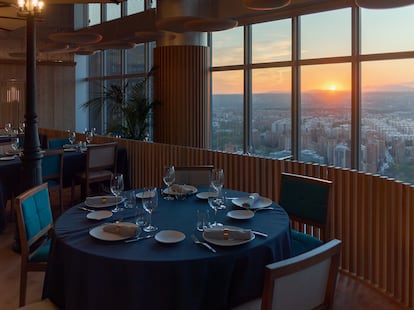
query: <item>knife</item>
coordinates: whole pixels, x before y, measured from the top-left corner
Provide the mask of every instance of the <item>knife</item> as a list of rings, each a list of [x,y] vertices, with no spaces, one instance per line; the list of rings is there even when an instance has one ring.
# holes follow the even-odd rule
[[[257,231],[251,230],[252,233],[259,236],[265,237],[265,238],[269,236],[265,233]]]
[[[131,239],[126,240],[123,242],[128,243],[138,241],[146,239],[151,238],[154,236],[152,235],[147,235],[145,236],[139,237]]]

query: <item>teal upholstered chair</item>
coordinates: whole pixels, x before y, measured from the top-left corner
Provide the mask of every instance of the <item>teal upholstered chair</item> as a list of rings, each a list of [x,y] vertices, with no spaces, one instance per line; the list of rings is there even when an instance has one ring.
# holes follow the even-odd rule
[[[48,139],[48,148],[51,149],[62,149],[64,145],[69,144],[70,144],[69,139],[67,138],[55,138],[51,139]]]
[[[43,182],[47,182],[49,190],[57,190],[59,193],[59,200],[60,212],[63,213],[63,167],[64,153],[63,149],[51,149],[44,152],[41,165],[42,169],[42,178]]]
[[[15,204],[21,252],[21,264],[20,291],[19,306],[25,305],[27,280],[27,273],[34,271],[46,271],[50,245],[50,235],[53,225],[53,220],[50,205],[49,195],[47,183],[34,187],[19,195],[16,199],[17,203]]]
[[[325,242],[329,240],[329,221],[328,223],[330,209],[332,204],[331,192],[332,182],[327,180],[287,173],[282,173],[281,177],[280,188],[279,203],[286,211],[291,219],[292,229],[292,241],[293,255],[298,255],[313,249],[321,245]]]

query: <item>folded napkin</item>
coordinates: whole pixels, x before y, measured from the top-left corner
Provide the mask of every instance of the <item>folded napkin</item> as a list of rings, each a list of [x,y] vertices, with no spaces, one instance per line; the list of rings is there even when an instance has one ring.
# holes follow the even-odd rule
[[[129,223],[112,223],[104,226],[103,229],[106,232],[115,234],[119,235],[123,237],[131,237],[137,235],[138,231],[138,226],[134,225],[130,225]]]
[[[186,194],[188,194],[192,192],[192,189],[186,185],[173,184],[172,186],[171,184],[170,191],[171,191],[175,193]]]
[[[248,205],[245,207],[253,207],[254,204],[260,199],[260,195],[257,193],[251,193],[248,198],[246,202],[243,203],[243,205]]]
[[[116,203],[121,201],[122,199],[122,197],[109,196],[95,196],[93,197],[87,197],[86,199],[86,203],[90,205],[102,205],[107,203],[110,204]]]
[[[247,229],[243,229],[218,228],[207,228],[205,229],[204,230],[204,236],[207,238],[219,240],[250,240],[251,238],[251,230]]]

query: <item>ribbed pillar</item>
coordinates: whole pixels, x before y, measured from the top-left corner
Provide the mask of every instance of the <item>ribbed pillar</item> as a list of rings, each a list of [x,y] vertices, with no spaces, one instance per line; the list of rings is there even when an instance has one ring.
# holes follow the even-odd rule
[[[154,66],[157,68],[154,73],[154,92],[155,98],[160,103],[155,107],[154,120],[154,142],[186,146],[204,148],[209,146],[210,126],[210,100],[208,95],[210,87],[209,58],[209,48],[205,46],[195,46],[191,45],[181,46],[173,45],[175,46],[160,46],[154,49]]]

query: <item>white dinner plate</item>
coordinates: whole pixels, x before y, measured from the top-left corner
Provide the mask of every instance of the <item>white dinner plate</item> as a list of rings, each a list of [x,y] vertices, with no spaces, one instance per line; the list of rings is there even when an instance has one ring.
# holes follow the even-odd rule
[[[88,232],[91,236],[97,239],[107,241],[118,241],[128,239],[132,237],[130,236],[123,236],[118,234],[112,233],[107,232],[103,229],[106,224],[95,227]],[[124,225],[136,227],[136,223],[123,222],[123,226]]]
[[[64,150],[63,148],[64,152],[74,152],[78,150],[75,148],[64,148]]]
[[[173,187],[167,188],[163,190],[164,195],[165,194],[172,195],[179,195],[183,194],[190,195],[197,193],[197,191],[198,191],[196,187],[189,185],[179,185],[183,188],[184,192],[185,193],[181,192],[175,191]]]
[[[3,161],[8,161],[13,160],[17,157],[13,156],[7,156],[3,157],[0,157],[0,160]]]
[[[108,218],[112,216],[113,214],[111,211],[107,210],[97,210],[99,211],[90,212],[85,216],[89,219],[96,220],[100,220]]]
[[[92,197],[87,197],[85,201],[85,205],[89,207],[96,208],[104,208],[113,206],[124,201],[125,199],[124,197],[118,196],[119,197],[111,196],[96,196]]]
[[[246,209],[242,210],[233,210],[228,212],[227,215],[229,217],[233,219],[242,220],[249,219],[253,217],[254,217],[255,213],[253,211]]]
[[[201,192],[196,194],[196,197],[200,199],[208,199],[210,197],[217,197],[217,193],[215,192]]]
[[[150,198],[153,194],[154,196],[154,192],[150,191],[143,191],[138,193],[137,192],[136,197],[141,199],[145,197],[146,198]]]
[[[203,239],[208,242],[215,245],[222,246],[235,246],[247,243],[255,239],[255,236],[253,232],[250,233],[250,239],[246,240],[222,239],[217,239],[209,238],[205,236],[205,232],[203,232]],[[231,226],[221,226],[220,229],[225,229],[223,228],[232,229],[240,229],[242,228]]]
[[[155,235],[155,240],[161,243],[169,243],[167,244],[175,243],[179,242],[185,239],[185,234],[184,234],[181,232],[173,230],[162,230]]]
[[[272,200],[268,198],[260,196],[254,203],[251,207],[250,205],[250,209],[259,209],[267,207],[271,205],[272,204]],[[239,197],[241,198],[236,198],[232,200],[232,203],[237,206],[244,208],[243,204],[245,203],[249,203],[249,197]]]

